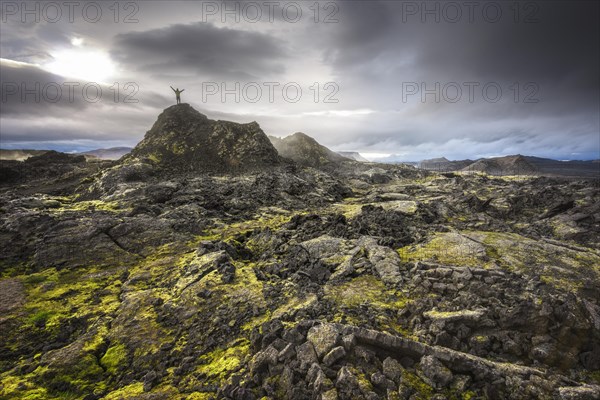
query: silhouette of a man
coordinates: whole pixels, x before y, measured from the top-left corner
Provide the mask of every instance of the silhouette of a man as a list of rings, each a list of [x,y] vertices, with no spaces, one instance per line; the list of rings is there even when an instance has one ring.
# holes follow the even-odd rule
[[[175,89],[171,86],[171,89],[175,92],[177,104],[181,104],[179,103],[181,102],[180,95],[185,89],[183,89],[179,90],[179,88]]]

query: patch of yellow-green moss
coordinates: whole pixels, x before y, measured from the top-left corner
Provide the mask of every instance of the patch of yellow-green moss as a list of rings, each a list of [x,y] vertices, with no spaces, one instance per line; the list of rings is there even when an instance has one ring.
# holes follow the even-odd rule
[[[563,290],[565,291],[576,292],[583,287],[583,282],[575,280],[564,277],[560,277],[549,275],[541,275],[540,278],[541,281],[547,284]]]
[[[56,213],[74,212],[89,211],[98,211],[117,212],[121,212],[130,210],[130,208],[121,206],[118,202],[114,201],[93,200],[79,201],[73,201],[69,200],[61,203],[61,207],[51,209],[51,212]]]
[[[431,261],[448,265],[475,267],[487,267],[491,265],[491,260],[485,259],[486,253],[485,246],[475,242],[460,234],[453,232],[447,233],[437,233],[427,242],[423,244],[406,246],[397,250],[400,257],[403,262],[425,261]]]
[[[46,388],[37,386],[37,385],[33,383],[34,374],[29,374],[25,376],[21,376],[8,374],[4,374],[0,376],[0,398],[8,400],[21,400],[25,399],[30,400],[41,400],[52,399],[53,397]]]
[[[119,283],[111,273],[94,276],[94,268],[58,271],[52,268],[27,276],[19,277],[25,286],[26,300],[20,310],[22,324],[15,334],[25,338],[42,330],[49,341],[59,333],[61,325],[73,318],[93,319],[113,313],[118,308],[120,288]]]
[[[247,331],[251,331],[254,327],[259,327],[264,323],[272,319],[272,314],[270,310],[266,310],[265,313],[262,314],[256,317],[252,318],[242,325],[242,330]]]
[[[535,240],[514,233],[482,231],[438,232],[426,243],[408,246],[398,249],[398,253],[404,262],[429,261],[447,265],[481,268],[504,268],[510,271],[521,273],[534,273],[541,276],[542,281],[561,290],[575,292],[582,286],[584,281],[595,282],[600,281],[600,257],[591,250],[565,243],[565,245],[550,243],[543,240]]]
[[[117,390],[113,391],[103,398],[103,400],[121,400],[126,399],[133,398],[140,395],[144,392],[143,387],[143,383],[139,382],[131,384]]]
[[[124,367],[127,361],[128,356],[126,347],[122,344],[118,343],[109,347],[104,355],[100,360],[100,365],[105,368],[106,371],[112,374],[116,374],[119,370],[119,369]]]
[[[351,219],[361,214],[362,208],[365,204],[361,203],[354,202],[355,200],[346,199],[346,201],[342,203],[337,203],[332,206],[332,211],[344,215],[347,219]]]
[[[390,291],[381,280],[372,275],[363,275],[337,285],[329,284],[325,286],[325,298],[329,298],[339,305],[350,307],[355,307],[363,303],[367,303],[377,308],[392,308],[394,309],[403,308],[406,304],[407,299],[402,296],[399,292]]]
[[[233,373],[239,370],[249,355],[249,341],[246,339],[239,339],[226,348],[219,348],[211,352],[200,357],[199,362],[202,364],[197,367],[196,372],[205,375],[209,381],[217,384],[224,381]]]
[[[414,396],[415,400],[427,400],[432,397],[434,392],[432,387],[426,383],[419,377],[417,375],[406,370],[402,371],[402,383],[411,388],[416,392],[413,396]]]
[[[219,236],[221,240],[226,240],[256,229],[269,228],[273,230],[277,230],[291,219],[291,215],[279,215],[267,216],[263,215],[256,218],[236,223],[228,224],[224,224],[211,230],[211,234],[215,234]]]
[[[354,367],[349,367],[350,372],[356,377],[359,387],[363,393],[373,391],[373,386],[372,384],[364,372]]]
[[[146,157],[149,159],[153,162],[156,163],[160,163],[162,157],[158,154],[157,153],[154,153],[150,154]]]
[[[214,393],[200,392],[192,392],[187,398],[187,400],[209,400],[214,399]]]
[[[338,309],[358,309],[359,306],[366,305],[379,312],[387,311],[395,315],[397,310],[405,307],[408,301],[406,297],[399,292],[389,289],[377,278],[372,275],[363,275],[346,282],[335,285],[329,284],[325,286],[325,294],[324,299],[332,301]],[[356,324],[360,324],[359,319],[345,313],[337,313],[332,322],[342,322]],[[397,327],[387,317],[381,320],[382,327],[388,326],[397,332]]]
[[[482,241],[495,249],[495,253],[501,265],[509,270],[524,273],[534,273],[539,275],[542,281],[564,291],[576,292],[582,285],[585,280],[597,283],[600,279],[600,257],[591,250],[571,245],[567,242],[563,245],[530,239],[514,233],[486,232],[465,232],[470,236]]]

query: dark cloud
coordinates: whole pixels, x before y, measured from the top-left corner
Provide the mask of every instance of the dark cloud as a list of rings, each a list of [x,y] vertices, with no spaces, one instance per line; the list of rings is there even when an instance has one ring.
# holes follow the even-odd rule
[[[69,150],[67,145],[70,140],[76,146],[93,147],[103,147],[102,143],[117,143],[117,145],[134,145],[150,127],[155,116],[171,102],[170,98],[146,89],[142,86],[131,99],[139,102],[126,102],[126,95],[132,92],[121,90],[116,94],[109,85],[92,82],[89,90],[84,91],[85,85],[91,83],[72,79],[50,73],[35,65],[3,60],[0,64],[0,87],[2,88],[0,98],[0,148],[15,148],[24,147]]]
[[[202,2],[139,2],[138,24],[115,24],[107,17],[98,23],[50,24],[1,24],[0,50],[2,58],[43,64],[75,37],[84,38],[83,49],[107,51],[120,66],[120,82],[134,81],[139,84],[139,104],[84,103],[28,104],[12,101],[2,105],[2,140],[17,143],[76,143],[79,147],[83,141],[134,144],[152,124],[158,114],[174,101],[169,85],[185,87],[184,100],[213,118],[245,122],[256,120],[267,134],[282,136],[301,130],[333,149],[395,154],[409,160],[445,155],[449,158],[474,158],[478,156],[520,153],[561,158],[600,158],[599,3],[590,1],[498,2],[503,14],[497,23],[486,21],[481,10],[492,2],[475,2],[474,21],[470,21],[464,2],[456,2],[463,9],[460,23],[450,23],[442,16],[438,24],[430,14],[424,22],[418,12],[424,7],[445,7],[448,1],[341,1],[337,3],[336,23],[313,23],[312,2],[301,3],[305,16],[297,23],[289,23],[277,11],[273,22],[222,21],[218,14],[201,23]],[[234,81],[295,81],[322,84],[333,80],[339,85],[338,104],[315,103],[306,99],[294,105],[280,100],[273,103],[221,102],[220,95],[202,102],[202,81]],[[403,102],[402,87],[407,82],[425,83],[428,88],[452,82],[477,82],[475,101],[470,102],[464,86],[462,99],[455,103],[429,96],[422,102],[419,93]],[[45,82],[65,78],[52,76],[33,66],[7,69],[2,65],[2,81]],[[486,101],[482,96],[482,85],[493,82],[503,89],[499,102]],[[538,22],[526,24],[524,19],[533,11]],[[514,22],[514,4],[520,8],[519,21]],[[417,15],[406,15],[409,6],[417,6]],[[322,1],[320,16],[324,17],[328,1]],[[528,94],[539,101],[532,103],[523,102]],[[517,102],[514,98],[515,82],[520,93]],[[530,82],[537,86],[527,89],[524,85]]]
[[[50,115],[63,116],[81,111],[93,103],[84,100],[81,89],[85,83],[73,81],[57,75],[47,72],[35,65],[3,61],[0,64],[0,83],[2,88],[0,116],[21,115],[29,117]],[[75,85],[79,85],[78,91]]]
[[[211,78],[246,79],[260,78],[281,74],[285,69],[282,60],[285,56],[285,51],[281,41],[262,33],[225,28],[220,28],[208,23],[196,23],[187,25],[174,25],[161,29],[121,34],[116,37],[115,44],[111,53],[114,59],[132,69],[154,73],[176,72],[183,73],[193,72],[199,75]]]
[[[134,87],[124,90],[124,85],[120,84],[118,93],[113,85],[79,80],[62,76],[48,72],[36,65],[2,60],[0,64],[0,87],[2,87],[0,116],[9,117],[21,116],[29,118],[36,117],[50,117],[59,118],[72,117],[85,110],[93,111],[102,108],[121,108],[125,106],[129,109],[138,108],[142,106],[160,109],[171,102],[171,98],[138,85],[134,95]]]

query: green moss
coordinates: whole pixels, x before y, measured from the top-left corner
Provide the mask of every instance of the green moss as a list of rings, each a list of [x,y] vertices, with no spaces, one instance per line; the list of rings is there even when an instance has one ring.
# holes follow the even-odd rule
[[[44,310],[40,310],[42,311],[38,311],[28,317],[28,322],[33,325],[40,326],[45,325],[48,320],[54,313],[52,311]]]
[[[451,232],[449,233],[436,233],[427,243],[419,245],[411,245],[398,249],[397,251],[402,261],[406,262],[423,261],[429,260],[448,265],[476,267],[485,267],[490,266],[490,262],[483,259],[486,248],[458,233]]]
[[[338,285],[331,285],[329,284],[325,286],[325,298],[329,299],[339,306],[354,308],[362,304],[367,304],[377,309],[399,309],[404,307],[408,300],[402,295],[396,292],[388,290],[382,281],[372,275],[363,275]]]
[[[127,350],[123,344],[116,344],[109,347],[104,356],[100,359],[100,363],[106,370],[108,372],[112,374],[116,374],[120,368],[124,366],[127,361]]]
[[[581,288],[584,282],[597,282],[600,278],[600,257],[592,252],[576,246],[568,247],[545,242],[531,239],[514,233],[479,231],[463,231],[459,232],[437,233],[426,243],[414,246],[408,246],[398,249],[398,253],[403,261],[408,262],[423,260],[430,260],[441,264],[459,266],[466,266],[478,268],[495,268],[499,266],[513,272],[539,275],[543,282],[563,291],[576,292]]]
[[[51,210],[51,212],[56,213],[72,212],[91,211],[100,211],[117,212],[128,211],[130,208],[121,207],[119,203],[114,201],[90,200],[85,201],[73,201],[63,202],[61,207],[56,208]]]
[[[189,400],[210,400],[214,399],[214,395],[213,393],[199,392],[194,392],[189,395],[186,399]]]
[[[337,203],[332,206],[332,212],[343,214],[347,219],[351,219],[361,214],[362,208],[365,204],[363,203],[353,203],[351,199],[346,199],[346,201],[342,203]]]
[[[402,373],[402,382],[412,389],[416,392],[414,396],[415,400],[426,400],[430,399],[433,395],[433,388],[424,382],[423,380],[413,373],[404,370]]]
[[[541,275],[540,278],[541,281],[549,285],[559,288],[563,290],[572,292],[576,292],[583,287],[583,283],[580,281],[575,281],[571,279],[564,277],[559,277],[551,275]]]
[[[82,349],[87,352],[94,353],[99,350],[106,341],[106,337],[108,334],[108,329],[106,325],[101,325],[98,330],[98,331],[90,340],[86,341]]]
[[[131,398],[140,395],[144,392],[143,387],[143,383],[137,382],[139,383],[134,383],[112,392],[103,398],[103,400],[121,400]]]
[[[349,367],[350,372],[356,377],[359,387],[363,393],[370,392],[368,391],[373,391],[373,387],[372,384],[364,372],[354,367]]]
[[[467,391],[461,394],[461,399],[464,400],[471,400],[476,397],[476,393],[472,391]]]
[[[154,153],[147,156],[152,162],[156,163],[160,163],[160,162],[162,158],[159,154]]]
[[[277,230],[291,219],[291,215],[276,215],[274,216],[258,216],[257,218],[222,226],[211,230],[211,233],[219,236],[221,240],[227,240],[234,239],[238,236],[254,230],[268,228],[273,230]]]
[[[27,337],[30,332],[38,330],[45,330],[46,340],[51,340],[60,330],[61,325],[73,318],[80,318],[84,319],[106,315],[115,311],[119,303],[118,295],[121,289],[116,284],[113,274],[107,273],[94,277],[95,270],[91,268],[60,272],[52,267],[41,272],[27,276],[19,277],[24,284],[26,293],[26,301],[21,310],[23,315],[22,324],[17,333]]]
[[[202,374],[206,375],[209,381],[215,383],[219,383],[225,381],[229,376],[240,368],[249,354],[249,341],[246,339],[239,339],[230,346],[224,349],[220,348],[213,351],[200,357],[200,362],[204,364],[197,367],[196,372]]]

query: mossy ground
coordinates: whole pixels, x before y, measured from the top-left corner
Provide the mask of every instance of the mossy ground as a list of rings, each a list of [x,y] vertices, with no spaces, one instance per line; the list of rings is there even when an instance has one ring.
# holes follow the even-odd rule
[[[398,249],[398,253],[404,262],[425,261],[430,261],[446,265],[480,268],[503,268],[510,271],[529,274],[539,274],[542,281],[560,289],[575,292],[582,286],[584,281],[597,282],[600,277],[600,257],[584,249],[580,251],[575,247],[561,246],[530,239],[515,233],[511,233],[469,230],[449,233],[435,233],[425,244],[411,245]]]
[[[207,399],[215,397],[218,388],[228,382],[232,375],[245,373],[251,356],[250,336],[264,323],[278,317],[286,327],[293,325],[297,315],[315,316],[335,322],[369,327],[418,339],[408,327],[399,323],[399,313],[413,301],[400,287],[390,288],[369,271],[325,283],[313,292],[307,292],[297,276],[281,282],[275,275],[266,272],[283,257],[270,253],[268,261],[262,257],[273,245],[255,233],[262,232],[277,234],[294,215],[313,213],[342,213],[350,220],[360,215],[365,204],[379,204],[357,197],[317,210],[260,209],[253,218],[242,220],[238,217],[215,219],[213,225],[202,234],[159,246],[147,255],[101,265],[83,265],[72,269],[57,264],[41,270],[34,268],[33,260],[2,267],[2,279],[15,279],[22,283],[25,301],[0,317],[10,327],[3,339],[1,353],[7,357],[0,362],[0,399],[76,399],[93,392],[106,399],[134,398],[144,393],[143,373],[157,368],[161,362],[161,348],[165,345],[181,359],[187,354],[194,354],[194,369],[181,376],[179,363],[168,364],[151,394],[168,399]],[[444,222],[454,225],[442,232],[427,231],[424,242],[397,249],[404,264],[420,260],[461,267],[500,269],[530,275],[539,275],[541,281],[558,290],[575,293],[587,283],[599,281],[600,257],[593,252],[580,250],[566,242],[563,246],[529,238],[517,233],[487,231],[465,226],[472,221],[470,215],[457,214]],[[235,280],[225,283],[219,271],[212,270],[200,279],[185,274],[191,264],[207,262],[196,252],[202,241],[224,242],[249,253],[230,261],[235,267]],[[48,206],[49,214],[86,215],[96,213],[124,215],[129,208],[117,202],[56,197]],[[414,198],[425,203],[432,200],[444,179],[432,175],[419,180],[399,180],[390,184],[396,194],[412,185],[422,189]],[[416,393],[416,398],[431,398],[435,390],[415,374],[406,370],[402,381]],[[333,270],[350,256],[335,254],[321,261]],[[354,370],[364,391],[374,389],[366,374]],[[447,392],[448,399],[474,399],[475,393],[467,391],[460,396]],[[597,371],[581,379],[599,382]],[[490,188],[484,187],[473,191],[479,195],[492,193]],[[311,313],[323,304],[331,308],[318,314]],[[406,203],[407,211],[418,212],[418,208]],[[174,325],[168,318],[176,313],[178,317]],[[438,317],[448,317],[449,313],[438,312]],[[474,339],[488,340],[482,334]]]

